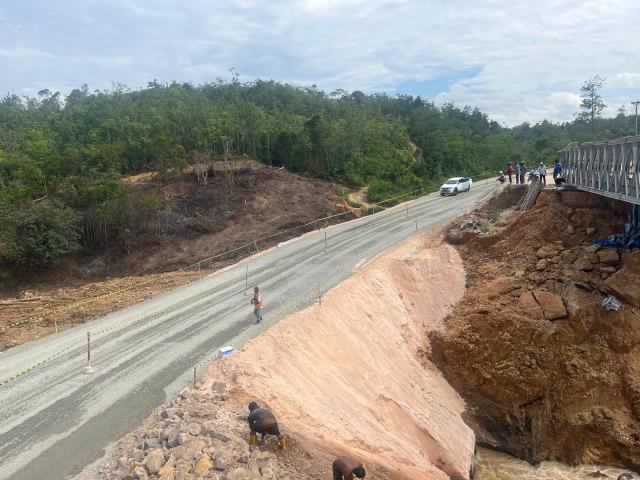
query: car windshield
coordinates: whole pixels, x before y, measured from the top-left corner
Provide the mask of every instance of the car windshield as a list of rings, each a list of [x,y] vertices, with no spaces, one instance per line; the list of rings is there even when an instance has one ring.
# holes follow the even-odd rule
[[[450,179],[445,183],[448,184],[457,184],[458,182],[458,180],[456,179]]]

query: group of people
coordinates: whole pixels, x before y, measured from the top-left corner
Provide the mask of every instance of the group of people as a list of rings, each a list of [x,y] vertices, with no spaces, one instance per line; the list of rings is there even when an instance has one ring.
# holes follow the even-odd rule
[[[251,402],[248,406],[249,411],[248,422],[250,430],[250,445],[257,445],[257,433],[261,434],[261,442],[264,442],[264,437],[268,434],[278,437],[278,444],[281,449],[285,449],[285,441],[281,434],[275,417],[271,411],[259,407],[256,402]],[[363,464],[357,460],[350,457],[342,456],[335,459],[332,465],[333,477],[334,480],[352,480],[354,476],[358,478],[364,478],[366,474]]]
[[[516,184],[525,184],[525,174],[529,171],[527,166],[523,162],[519,162],[514,169],[513,163],[508,163],[506,170],[506,177],[504,172],[500,170],[498,180],[501,183],[505,183],[507,179],[510,184],[513,183],[513,176],[515,175]],[[539,166],[530,171],[535,174],[532,176],[546,186],[547,168],[542,161]],[[562,175],[562,167],[558,161],[556,161],[553,170],[553,177],[555,185],[558,186],[566,181]]]
[[[509,183],[513,183],[513,177],[515,173],[515,178],[516,184],[525,184],[525,175],[528,170],[524,162],[520,162],[514,167],[512,163],[508,163],[506,171]],[[500,183],[505,183],[504,174],[501,170],[500,175],[503,179]]]

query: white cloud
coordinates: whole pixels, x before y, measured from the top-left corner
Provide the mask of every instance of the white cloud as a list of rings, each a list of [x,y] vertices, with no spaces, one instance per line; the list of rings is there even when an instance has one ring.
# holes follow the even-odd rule
[[[477,106],[499,121],[509,123],[570,120],[577,109],[577,95],[582,82],[596,73],[608,79],[603,92],[613,115],[617,106],[630,101],[640,90],[639,53],[634,26],[640,23],[640,11],[635,0],[483,0],[289,0],[215,0],[112,0],[69,0],[64,6],[51,2],[44,8],[35,0],[24,0],[19,4],[0,7],[0,25],[13,25],[11,30],[0,28],[0,68],[6,73],[0,81],[0,90],[38,88],[48,81],[52,85],[79,85],[86,82],[95,88],[106,88],[115,80],[137,88],[152,79],[202,82],[228,75],[229,69],[234,66],[245,80],[258,77],[316,85],[328,91],[338,88],[396,92],[403,83],[434,81],[451,72],[474,72],[450,79],[435,100]]]
[[[54,58],[54,55],[48,52],[34,48],[14,47],[16,48],[0,48],[0,57],[3,57],[17,60],[18,61],[27,59],[40,58]]]
[[[640,89],[640,73],[623,72],[621,73],[615,74],[612,78],[608,79],[607,85],[612,87],[623,88],[627,88]]]

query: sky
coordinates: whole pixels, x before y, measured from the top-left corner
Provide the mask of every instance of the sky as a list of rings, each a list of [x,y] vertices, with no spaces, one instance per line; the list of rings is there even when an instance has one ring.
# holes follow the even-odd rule
[[[606,79],[602,94],[609,106],[604,115],[613,116],[623,104],[631,112],[630,101],[640,99],[640,1],[634,0],[264,0],[3,0],[0,4],[0,94],[34,95],[44,88],[65,93],[86,83],[90,89],[109,89],[116,83],[139,89],[152,80],[201,83],[230,78],[232,67],[243,81],[271,79],[303,86],[315,85],[328,92],[339,89],[419,95],[438,104],[450,102],[479,108],[493,119],[509,126],[524,122],[569,121],[579,109],[579,90],[585,80],[597,74]]]

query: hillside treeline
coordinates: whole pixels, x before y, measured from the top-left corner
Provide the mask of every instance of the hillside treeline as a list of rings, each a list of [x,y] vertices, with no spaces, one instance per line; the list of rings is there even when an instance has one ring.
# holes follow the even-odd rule
[[[202,85],[150,83],[146,89],[130,91],[119,85],[108,91],[89,91],[87,87],[73,90],[66,98],[45,89],[32,99],[9,95],[0,100],[0,262],[37,268],[53,264],[59,257],[82,247],[99,248],[120,240],[136,217],[158,207],[152,200],[131,206],[121,177],[153,169],[166,182],[179,175],[187,164],[212,162],[227,155],[247,154],[266,164],[285,167],[291,171],[357,186],[368,185],[372,201],[397,193],[432,185],[450,174],[477,175],[495,172],[509,161],[552,162],[558,149],[571,140],[588,140],[592,130],[582,120],[559,126],[545,122],[534,126],[524,125],[508,130],[477,110],[446,105],[440,108],[421,99],[408,96],[369,95],[339,91],[327,94],[315,88],[301,88],[269,81],[259,81],[243,84],[236,79],[228,83],[220,82]],[[603,137],[630,134],[631,118],[621,115],[613,120],[598,120],[598,132]]]

